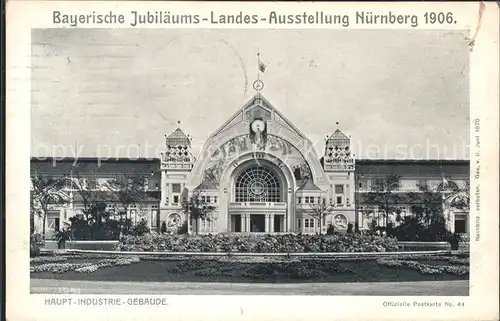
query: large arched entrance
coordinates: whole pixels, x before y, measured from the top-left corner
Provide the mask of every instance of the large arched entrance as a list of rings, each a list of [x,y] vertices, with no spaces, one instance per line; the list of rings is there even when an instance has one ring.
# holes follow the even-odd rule
[[[228,211],[228,230],[232,232],[260,233],[281,232],[286,232],[287,228],[287,212],[288,190],[289,184],[286,177],[281,168],[272,162],[255,159],[244,162],[236,167],[231,176],[231,180]]]

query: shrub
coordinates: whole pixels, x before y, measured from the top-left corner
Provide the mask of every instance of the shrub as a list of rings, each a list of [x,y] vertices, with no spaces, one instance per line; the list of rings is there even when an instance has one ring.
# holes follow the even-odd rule
[[[259,235],[226,235],[218,234],[214,235],[192,236],[188,235],[150,234],[139,236],[125,235],[116,246],[116,250],[127,251],[157,251],[180,252],[217,252],[228,253],[233,252],[280,253],[288,253],[309,252],[313,253],[328,252],[389,252],[398,251],[396,239],[376,235],[344,234],[316,235],[291,234]]]
[[[178,228],[177,233],[180,234],[187,234],[188,232],[188,225],[187,221],[184,221],[182,225]]]
[[[456,243],[461,242],[461,239],[453,235],[446,227],[446,223],[442,217],[437,218],[427,222],[418,216],[407,216],[402,221],[400,225],[390,230],[390,235],[394,236],[400,241],[422,241],[427,242],[446,241],[453,245]]]
[[[133,226],[130,230],[130,234],[136,236],[141,236],[149,233],[150,231],[150,229],[146,220],[144,219],[142,219],[139,223]]]
[[[38,245],[34,244],[30,244],[30,258],[34,258],[40,256],[40,247]]]
[[[167,232],[167,226],[165,221],[163,221],[161,225],[160,233],[161,232],[163,234]]]
[[[32,233],[30,236],[30,258],[32,258],[40,256],[40,246],[44,244],[43,237],[38,233]]]

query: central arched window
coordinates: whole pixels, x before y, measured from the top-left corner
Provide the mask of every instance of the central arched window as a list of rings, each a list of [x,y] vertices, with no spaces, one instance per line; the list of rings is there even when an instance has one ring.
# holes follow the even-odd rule
[[[237,178],[235,186],[235,202],[281,202],[281,190],[280,181],[276,173],[265,167],[253,167],[245,170]]]

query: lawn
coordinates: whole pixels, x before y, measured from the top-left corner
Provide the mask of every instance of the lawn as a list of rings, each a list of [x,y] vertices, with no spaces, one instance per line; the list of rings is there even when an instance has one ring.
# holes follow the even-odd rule
[[[291,259],[281,258],[253,258],[237,257],[177,258],[146,256],[140,257],[115,257],[77,256],[71,255],[35,258],[31,260],[31,278],[42,279],[103,281],[175,282],[211,282],[234,283],[302,283],[320,282],[324,283],[347,282],[393,282],[416,281],[469,280],[469,256],[434,256],[370,258],[334,258],[330,259],[310,258]]]

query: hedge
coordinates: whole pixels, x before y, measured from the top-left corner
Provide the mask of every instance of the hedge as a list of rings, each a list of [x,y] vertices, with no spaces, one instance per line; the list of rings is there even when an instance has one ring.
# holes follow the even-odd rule
[[[228,253],[232,252],[253,253],[303,253],[342,252],[391,252],[398,251],[397,239],[374,235],[348,234],[319,235],[297,234],[284,234],[246,235],[226,234],[204,235],[200,236],[159,234],[153,233],[148,235],[138,236],[123,236],[114,249],[121,251],[182,252],[217,252]]]

